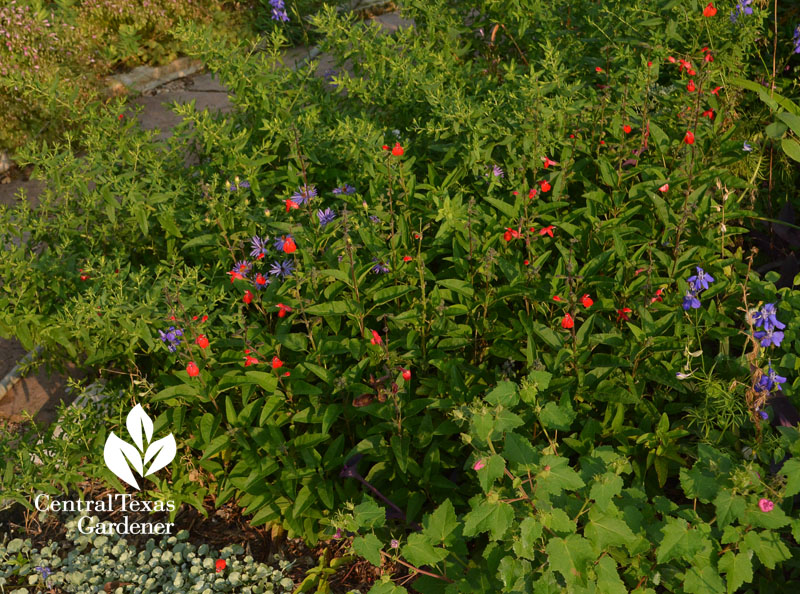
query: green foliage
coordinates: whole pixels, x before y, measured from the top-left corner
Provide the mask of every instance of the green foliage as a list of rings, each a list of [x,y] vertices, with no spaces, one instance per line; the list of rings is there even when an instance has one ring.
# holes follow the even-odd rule
[[[200,507],[204,495],[242,505],[254,524],[273,523],[314,543],[335,528],[353,533],[353,551],[377,565],[397,554],[457,583],[423,574],[413,585],[422,592],[609,591],[721,591],[761,581],[776,567],[795,580],[796,524],[791,496],[800,490],[797,465],[783,456],[798,454],[797,431],[774,432],[757,413],[780,414],[759,386],[770,362],[787,400],[797,396],[800,292],[774,272],[761,278],[747,232],[762,215],[753,201],[766,154],[744,152],[739,112],[760,104],[735,91],[710,92],[733,76],[751,76],[761,21],[707,20],[696,3],[564,2],[408,2],[416,27],[386,35],[328,7],[311,19],[338,71],[329,81],[314,76],[316,61],[293,71],[278,64],[287,38],[278,26],[256,46],[226,43],[224,36],[190,23],[174,31],[177,39],[209,65],[231,91],[237,108],[224,116],[176,106],[185,121],[165,143],[119,117],[119,107],[91,112],[81,159],[70,144],[27,149],[23,154],[51,184],[38,209],[0,209],[3,287],[0,329],[29,345],[44,344],[52,357],[126,370],[142,387],[120,406],[141,399],[161,428],[174,432],[185,461],[156,483],[160,491]],[[753,339],[753,311],[772,302],[786,328],[780,346]],[[158,337],[171,326],[184,332],[174,352]],[[688,284],[699,268],[716,279],[702,292]],[[266,241],[263,260],[251,254],[253,237]],[[694,289],[701,307],[682,306],[682,298]],[[404,591],[385,580],[374,591]],[[319,212],[328,207],[336,216],[324,225]],[[760,498],[776,503],[772,512],[760,511]],[[695,91],[687,91],[688,69],[694,69]],[[295,250],[272,243],[291,236]],[[317,194],[305,201],[298,193],[313,186]],[[704,61],[705,45],[713,45],[714,61]]]

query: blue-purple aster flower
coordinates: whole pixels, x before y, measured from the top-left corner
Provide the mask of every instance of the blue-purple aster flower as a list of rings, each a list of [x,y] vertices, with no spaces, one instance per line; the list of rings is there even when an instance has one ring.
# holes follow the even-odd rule
[[[752,4],[752,0],[739,0],[733,12],[731,13],[730,18],[731,22],[736,23],[738,18],[741,14],[749,15],[753,15],[753,9],[750,5]]]
[[[299,205],[303,205],[311,199],[317,197],[317,191],[315,186],[308,186],[304,185],[297,190],[291,197],[292,201]]]
[[[495,163],[492,167],[492,175],[495,177],[503,178],[504,174],[503,170],[497,165]]]
[[[268,238],[266,237],[263,239],[255,235],[251,240],[251,244],[252,250],[250,253],[251,256],[257,259],[266,255],[267,247],[267,242]]]
[[[289,19],[285,9],[284,0],[270,0],[270,4],[272,8],[272,19],[278,21],[287,22]]]
[[[287,239],[293,239],[292,235],[285,235],[287,236],[276,237],[273,243],[274,249],[278,251],[283,251],[284,244]]]
[[[687,279],[691,286],[698,290],[707,290],[709,287],[709,283],[714,282],[715,279],[709,274],[704,272],[702,268],[696,266],[697,274],[694,276],[690,277]]]
[[[370,215],[369,218],[372,222],[376,224],[380,222],[380,220],[378,216],[374,215]]]
[[[317,215],[321,227],[324,228],[328,224],[332,222],[336,217],[336,213],[329,208],[324,209],[326,210],[318,210]]]
[[[285,260],[282,262],[277,261],[273,263],[270,269],[269,274],[273,276],[279,276],[284,277],[291,276],[294,270],[294,263],[290,260]]]
[[[763,330],[754,332],[753,337],[761,341],[760,343],[762,347],[777,346],[779,347],[784,337],[784,333],[773,328]]]
[[[348,184],[345,183],[343,186],[339,187],[333,189],[333,193],[338,195],[339,194],[351,195],[356,192],[356,189]]]
[[[688,310],[691,308],[698,309],[701,307],[701,303],[696,293],[692,290],[686,292],[686,294],[683,300],[683,309]]]
[[[248,181],[244,180],[239,183],[239,188],[250,188],[250,184]]]
[[[373,262],[376,262],[375,266],[371,270],[372,273],[377,274],[384,274],[389,272],[389,268],[385,266],[383,262],[378,261],[378,259],[373,257]]]
[[[793,40],[794,46],[793,53],[800,54],[800,25],[798,25],[794,31]]]
[[[232,271],[237,273],[245,277],[251,270],[252,266],[249,262],[245,260],[237,261]]]
[[[760,411],[758,411],[760,416],[762,420],[769,420],[769,416],[767,412],[762,410]]]
[[[770,363],[768,370],[768,374],[763,374],[759,381],[758,386],[760,390],[770,392],[777,388],[779,389],[781,384],[785,383],[786,378],[778,375],[776,371],[772,368]]]

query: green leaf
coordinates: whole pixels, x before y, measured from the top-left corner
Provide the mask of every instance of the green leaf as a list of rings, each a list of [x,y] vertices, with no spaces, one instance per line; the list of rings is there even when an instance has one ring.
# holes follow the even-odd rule
[[[526,466],[531,466],[537,463],[539,459],[539,455],[534,449],[529,440],[513,432],[506,432],[503,453],[503,454],[509,462]]]
[[[800,136],[800,116],[792,113],[784,112],[776,114],[777,119],[778,118],[785,124],[798,136]]]
[[[181,249],[184,250],[194,247],[200,246],[204,246],[217,245],[219,241],[220,235],[218,234],[205,234],[193,238],[187,242],[183,244]]]
[[[385,523],[386,512],[373,501],[368,500],[354,507],[354,519],[358,528],[363,529],[369,529],[377,527],[382,527]]]
[[[595,570],[597,577],[597,587],[599,594],[628,594],[628,589],[619,576],[616,562],[609,556],[603,556],[595,566]]]
[[[408,591],[404,587],[396,585],[390,581],[386,581],[374,584],[372,588],[366,594],[408,594]]]
[[[706,565],[700,568],[696,565],[692,565],[686,572],[684,580],[684,589],[687,594],[704,594],[725,593],[725,586],[717,570],[712,565]]]
[[[517,393],[517,386],[514,382],[506,381],[501,381],[490,393],[485,396],[485,399],[488,403],[496,406],[501,405],[505,407],[510,407],[515,405],[519,402],[519,397]]]
[[[714,500],[714,504],[716,509],[717,521],[720,527],[723,528],[736,520],[740,521],[746,509],[746,502],[743,497],[734,495],[732,491],[728,489],[722,489],[717,495]]]
[[[353,547],[356,553],[364,558],[372,564],[378,567],[381,567],[381,555],[382,543],[374,534],[370,533],[365,536],[360,536],[353,539]]]
[[[577,581],[582,584],[587,584],[587,564],[596,557],[588,540],[576,534],[564,538],[551,538],[546,548],[549,563],[553,569],[561,573],[568,584],[573,584]]]
[[[304,511],[306,511],[316,500],[314,493],[308,485],[303,486],[298,494],[293,507],[292,513],[295,518],[301,518]]]
[[[759,560],[769,569],[774,569],[779,562],[784,561],[791,558],[791,553],[782,540],[779,532],[770,530],[758,531],[752,530],[746,534],[740,546],[740,552],[744,548],[754,551],[758,556]]]
[[[463,532],[464,536],[473,536],[485,532],[491,532],[491,536],[492,540],[500,540],[511,525],[514,518],[514,510],[512,506],[506,503],[491,503],[484,501],[480,505],[473,509],[464,516],[464,525]]]
[[[407,543],[401,548],[401,554],[412,564],[418,567],[429,565],[434,565],[447,557],[448,553],[445,549],[434,547],[424,534],[417,533],[413,533],[408,536]]]
[[[515,207],[505,202],[492,198],[488,196],[484,196],[484,199],[496,208],[510,219],[515,219],[518,215]]]
[[[183,237],[180,231],[177,226],[172,213],[168,211],[160,212],[157,217],[163,229],[170,235],[176,237],[181,238]]]
[[[377,291],[371,296],[375,304],[381,304],[397,298],[415,289],[415,287],[408,285],[399,285],[395,286],[389,287]]]
[[[796,140],[788,138],[783,138],[781,141],[781,147],[786,154],[791,158],[796,161],[800,162],[800,144]]]
[[[720,571],[726,574],[727,588],[728,594],[732,594],[738,590],[743,584],[751,582],[753,578],[752,561],[749,554],[743,553],[735,553],[732,551],[727,551],[720,559],[718,564]]]
[[[545,467],[550,466],[549,470],[542,470],[539,474],[537,482],[539,494],[547,494],[558,495],[565,490],[574,491],[586,485],[577,472],[569,466],[569,460],[560,456],[546,455],[540,460],[540,464]]]
[[[623,478],[611,472],[607,472],[599,477],[596,477],[591,486],[589,497],[597,502],[596,508],[603,510],[608,508],[612,498],[620,494],[624,484]]]
[[[497,455],[493,455],[488,458],[488,461],[485,466],[477,471],[478,478],[483,490],[488,493],[492,488],[496,480],[503,476],[505,468],[505,462],[501,456]]]
[[[635,535],[622,517],[599,510],[596,505],[589,510],[589,517],[584,532],[585,536],[593,543],[598,554],[610,546],[622,547],[631,545],[637,540]]]
[[[662,529],[663,538],[657,550],[657,562],[660,564],[672,559],[689,559],[702,548],[702,544],[700,536],[697,532],[691,533],[688,524],[683,518],[668,517],[666,523]]]
[[[543,524],[534,518],[529,516],[524,519],[520,525],[520,539],[514,543],[514,551],[518,556],[527,558],[534,561],[536,554],[536,546],[537,540],[541,537],[543,530]]]
[[[423,521],[423,533],[427,535],[434,543],[442,543],[446,541],[448,537],[456,528],[458,524],[453,505],[449,499],[446,499],[432,514],[426,515]]]
[[[780,474],[787,476],[787,480],[785,490],[783,496],[785,498],[791,497],[800,492],[800,461],[794,459],[790,459],[785,462],[780,471]]]
[[[317,304],[306,308],[305,313],[309,315],[329,316],[334,315],[344,315],[350,312],[350,309],[346,301],[333,301]]]
[[[552,401],[547,403],[539,414],[539,419],[542,425],[546,428],[555,429],[561,431],[568,431],[577,414],[568,403],[558,404]]]

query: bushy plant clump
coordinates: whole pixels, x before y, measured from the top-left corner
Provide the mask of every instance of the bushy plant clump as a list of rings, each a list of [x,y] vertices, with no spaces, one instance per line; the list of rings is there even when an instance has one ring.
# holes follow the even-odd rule
[[[756,273],[760,257],[749,249],[748,232],[763,218],[753,197],[770,178],[772,199],[796,180],[790,149],[800,128],[762,131],[773,118],[800,115],[785,83],[757,103],[749,88],[763,50],[765,8],[732,21],[687,0],[663,3],[500,3],[408,2],[416,27],[388,37],[326,9],[313,19],[338,67],[324,79],[313,76],[316,63],[296,71],[275,66],[286,38],[276,31],[255,52],[188,25],[178,34],[232,89],[237,110],[221,117],[176,107],[187,120],[165,144],[110,110],[87,127],[84,159],[64,145],[25,153],[53,183],[39,208],[0,212],[5,227],[1,326],[28,345],[44,343],[53,356],[79,358],[132,375],[124,408],[140,401],[176,438],[185,455],[154,483],[174,499],[200,505],[205,494],[242,505],[255,523],[280,523],[292,536],[352,538],[355,551],[377,565],[390,557],[427,573],[413,584],[423,592],[571,591],[733,591],[743,584],[796,580],[798,464],[793,402],[798,386],[800,280]],[[374,592],[403,591],[387,581]]]

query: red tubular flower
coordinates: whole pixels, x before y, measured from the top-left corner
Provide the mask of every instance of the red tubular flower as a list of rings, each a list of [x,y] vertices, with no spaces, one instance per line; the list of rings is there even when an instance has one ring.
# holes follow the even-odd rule
[[[574,321],[572,317],[569,313],[567,313],[562,320],[561,323],[562,328],[566,329],[570,329],[574,327]]]
[[[690,145],[694,144],[695,140],[695,136],[694,135],[691,131],[687,131],[685,136],[684,141],[686,144]]]
[[[283,375],[285,376],[283,377],[287,377],[290,376],[290,371],[286,371]]]
[[[550,236],[551,238],[554,236],[553,233],[554,226],[553,225],[549,225],[549,226],[543,228],[538,232],[542,236],[546,234]]]
[[[402,376],[405,381],[410,381],[412,375],[410,370],[401,368],[402,370]]]
[[[719,95],[718,94],[722,87],[721,86],[717,86],[716,88],[711,91],[711,94],[715,95]]]
[[[696,91],[696,87],[693,80],[690,80],[688,84],[687,85],[687,91],[692,92]]]
[[[279,309],[278,316],[282,318],[286,316],[286,313],[292,311],[292,308],[281,303],[278,303],[277,306]]]
[[[688,67],[687,72],[690,76],[692,76],[696,75],[696,71],[693,69],[689,68]]]
[[[510,228],[506,228],[506,230],[504,234],[504,238],[507,242],[510,241],[515,238],[519,238],[520,236],[520,232],[516,230]]]
[[[231,271],[227,273],[231,275],[231,283],[232,283],[237,279],[244,279],[244,276],[239,273],[235,271]]]
[[[599,73],[603,72],[603,69],[599,66],[595,68],[596,72]]]
[[[199,373],[199,369],[197,365],[192,361],[187,365],[186,370],[189,376],[191,377],[195,377],[200,374]]]
[[[255,281],[256,285],[263,287],[267,285],[267,279],[260,273],[256,275]]]
[[[404,154],[404,150],[402,146],[401,146],[399,142],[397,142],[394,146],[392,150],[392,154],[395,156],[401,156]]]
[[[529,265],[529,260],[527,259],[526,258],[523,262],[524,265],[527,266]]]
[[[624,130],[625,134],[629,134],[632,130],[632,127],[629,125],[624,125],[623,128],[623,132]]]
[[[703,16],[706,17],[712,17],[716,15],[717,11],[717,10],[713,5],[713,3],[709,3],[704,9],[703,12]]]
[[[666,183],[660,187],[659,190],[660,192],[665,193],[669,190],[669,184]]]
[[[205,323],[208,319],[208,315],[204,315],[201,320],[201,323]]]
[[[376,345],[376,344],[380,344],[382,343],[382,339],[380,335],[377,331],[373,330],[371,330],[373,337],[371,340],[371,344]]]
[[[712,108],[702,113],[703,118],[704,117],[708,117],[711,120],[713,120],[715,115]]]
[[[620,320],[629,321],[629,318],[627,314],[632,312],[631,308],[626,307],[625,308],[617,310],[618,316],[617,320],[619,321]]]
[[[253,295],[248,289],[243,296],[243,301],[244,303],[249,305],[252,301],[253,297]]]
[[[258,364],[259,360],[256,358],[249,355],[245,355],[245,367],[249,366],[253,364]]]
[[[551,165],[558,165],[558,163],[552,160],[545,156],[544,158],[543,156],[544,164],[544,168],[546,169]]]
[[[542,191],[544,192],[548,192],[551,188],[551,186],[547,180],[545,180],[539,183]]]
[[[90,277],[87,275],[81,275],[80,278],[81,281],[85,281]]]
[[[556,295],[554,297],[553,295],[553,300],[557,302],[559,302],[564,301],[559,297],[561,296]]]
[[[714,60],[713,55],[710,53],[709,53],[705,55],[704,60],[707,62],[713,62]]]
[[[408,262],[412,260],[413,258],[409,256],[404,256],[403,259],[404,262]]]
[[[209,340],[205,336],[204,334],[200,334],[196,340],[196,344],[201,347],[200,348],[204,349],[208,347],[209,345]]]
[[[218,559],[215,564],[216,570],[217,573],[222,572],[226,567],[226,561],[223,559]]]
[[[283,251],[286,253],[292,253],[296,251],[296,245],[293,239],[289,238],[285,240],[283,247]]]
[[[581,301],[582,305],[586,308],[588,308],[592,306],[594,302],[593,301],[588,294],[584,294],[581,299]]]
[[[285,203],[286,203],[286,212],[289,212],[291,208],[292,209],[298,209],[299,205],[292,200],[291,199],[287,199]]]
[[[652,65],[652,61],[648,61],[647,64],[648,67],[651,67]]]
[[[276,356],[273,356],[271,364],[273,369],[277,369],[283,366],[283,362]]]
[[[662,290],[661,288],[656,291],[656,295],[655,296],[651,298],[651,303],[653,303],[657,301],[663,301],[662,294],[663,288]]]
[[[531,199],[536,195],[537,191],[537,190],[533,188],[529,190],[528,198]]]
[[[389,146],[387,145],[383,145],[382,148],[384,150],[389,150]]]
[[[669,58],[667,58],[669,62],[674,63],[676,62],[676,59],[674,57],[670,56],[667,57]]]

